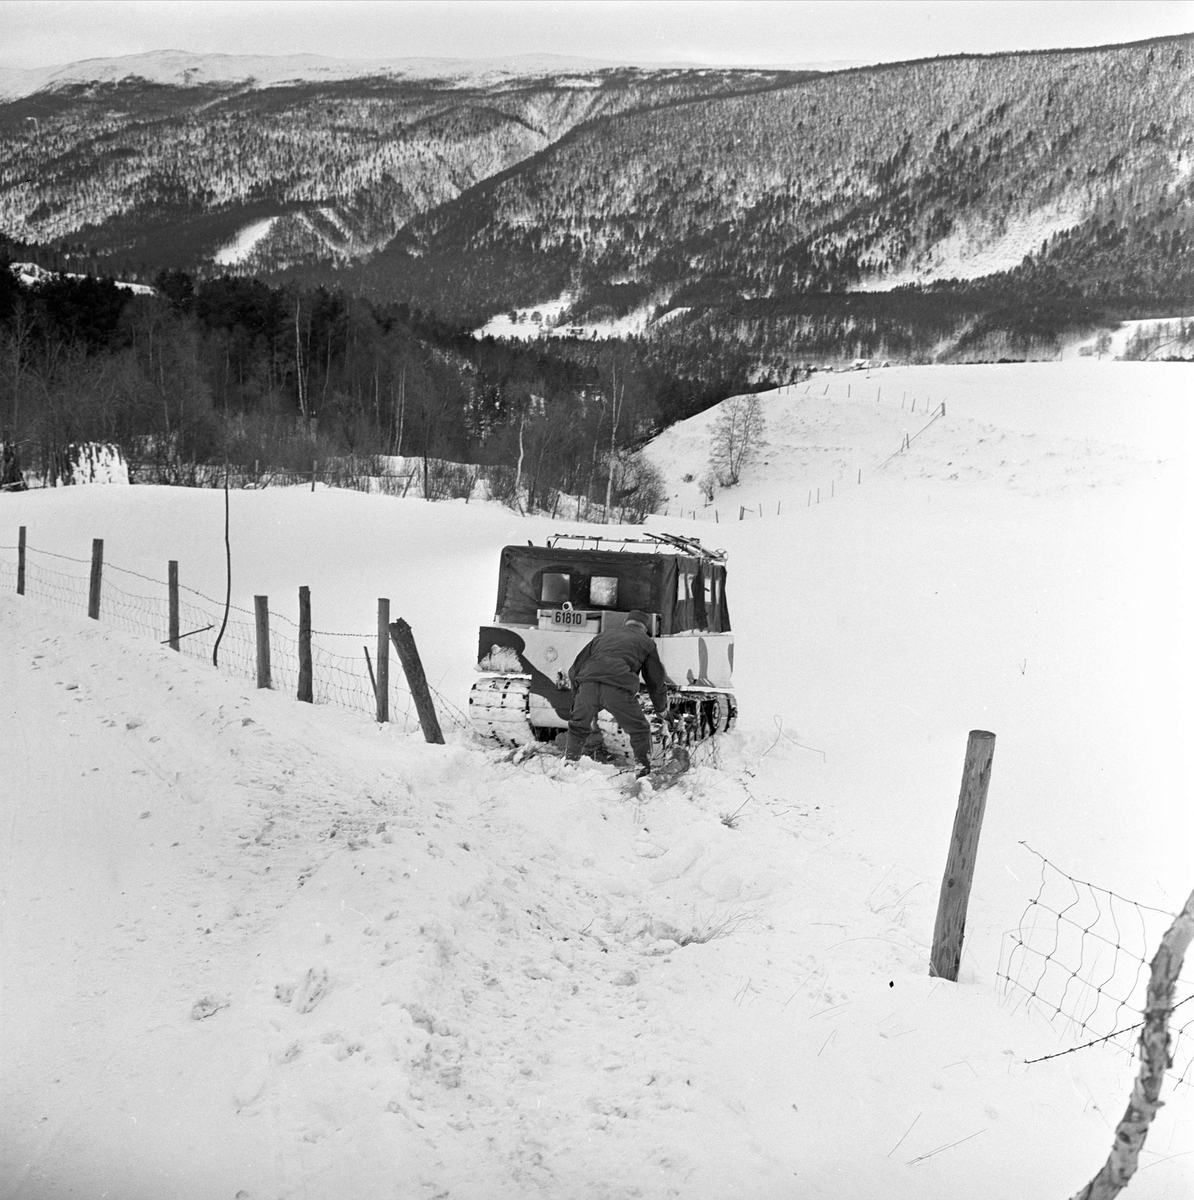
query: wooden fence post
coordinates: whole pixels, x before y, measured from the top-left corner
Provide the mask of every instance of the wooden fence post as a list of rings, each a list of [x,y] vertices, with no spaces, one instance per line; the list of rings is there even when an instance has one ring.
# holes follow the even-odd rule
[[[25,591],[26,545],[26,526],[20,526],[18,536],[18,561],[16,590],[18,595],[23,595]]]
[[[744,520],[744,514],[745,510],[744,506],[740,506],[740,521]]]
[[[376,677],[376,718],[379,724],[388,722],[388,692],[389,686],[388,677],[389,655],[389,615],[390,603],[388,598],[379,598],[377,612],[377,654]]]
[[[969,734],[962,783],[954,822],[946,868],[941,887],[930,961],[930,975],[956,982],[960,965],[967,908],[992,767],[995,734],[974,729]]]
[[[389,626],[389,632],[406,676],[409,688],[413,696],[425,740],[430,743],[445,744],[410,626],[400,618]]]
[[[170,648],[175,651],[180,651],[179,637],[180,625],[178,566],[178,560],[168,560],[168,643]]]
[[[103,554],[103,539],[93,539],[88,608],[88,618],[99,620],[100,610]]]
[[[311,627],[310,588],[302,585],[299,590],[299,632],[298,643],[299,665],[297,699],[304,702],[313,703],[313,679],[311,653]]]
[[[256,657],[256,680],[258,688],[272,688],[270,656],[268,596],[255,595]]]

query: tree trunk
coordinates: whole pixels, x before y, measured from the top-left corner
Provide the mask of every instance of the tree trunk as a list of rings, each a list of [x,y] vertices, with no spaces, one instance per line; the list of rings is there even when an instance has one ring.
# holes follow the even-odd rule
[[[523,512],[521,501],[521,478],[524,455],[524,440],[525,408],[520,417],[519,432],[519,453],[516,468],[516,476],[514,486],[514,497],[515,505],[519,512]]]
[[[616,434],[620,412],[620,406],[616,366],[616,361],[612,368],[611,428],[609,468],[607,474],[607,484],[605,504],[605,519],[608,524],[612,496],[613,466],[616,443]],[[623,380],[623,393],[625,384]]]
[[[300,410],[304,423],[308,418],[307,398],[305,392],[302,358],[301,331],[300,323],[301,301],[296,301],[295,330],[296,380]]]
[[[1159,1095],[1164,1073],[1171,1064],[1168,1022],[1173,1006],[1175,984],[1182,967],[1185,953],[1194,935],[1194,895],[1192,891],[1183,909],[1164,936],[1151,964],[1144,1023],[1139,1042],[1140,1067],[1126,1112],[1116,1128],[1112,1149],[1105,1164],[1095,1176],[1072,1200],[1110,1200],[1126,1187],[1135,1172],[1150,1124],[1161,1105]]]
[[[399,396],[396,444],[394,451],[395,455],[401,456],[405,405],[405,382],[406,368],[404,363],[401,371],[399,385]]]

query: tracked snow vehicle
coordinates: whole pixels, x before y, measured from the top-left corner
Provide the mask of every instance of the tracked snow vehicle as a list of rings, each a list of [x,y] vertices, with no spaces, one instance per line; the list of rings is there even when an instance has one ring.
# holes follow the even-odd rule
[[[567,727],[572,701],[568,671],[580,650],[595,634],[621,625],[635,608],[651,614],[652,634],[665,670],[674,731],[668,732],[644,690],[638,696],[660,741],[690,744],[730,728],[737,711],[732,685],[733,641],[725,592],[725,552],[703,548],[698,540],[654,533],[634,540],[563,534],[550,537],[546,546],[505,546],[501,552],[495,621],[480,628],[476,669],[483,674],[470,691],[469,709],[472,726],[481,735],[507,745],[550,741]],[[601,725],[611,749],[629,750],[616,726],[604,713]]]

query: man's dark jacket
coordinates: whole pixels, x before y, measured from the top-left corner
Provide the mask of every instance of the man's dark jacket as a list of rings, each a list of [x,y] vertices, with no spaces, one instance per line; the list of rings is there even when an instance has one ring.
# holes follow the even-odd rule
[[[580,651],[569,672],[574,690],[582,682],[597,682],[609,684],[634,695],[639,691],[639,671],[645,679],[649,694],[657,712],[663,714],[667,708],[666,675],[654,642],[642,628],[632,623],[598,634]]]

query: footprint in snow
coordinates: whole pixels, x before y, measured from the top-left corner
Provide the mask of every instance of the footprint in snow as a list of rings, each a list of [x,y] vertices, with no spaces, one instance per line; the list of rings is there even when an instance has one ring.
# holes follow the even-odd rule
[[[302,984],[296,989],[292,1002],[293,1009],[299,1013],[306,1013],[314,1009],[330,988],[328,973],[326,967],[318,969],[312,967],[308,972]]]
[[[210,1017],[223,1008],[228,1007],[228,1001],[210,995],[202,998],[193,1005],[191,1012],[192,1019],[197,1021]]]

